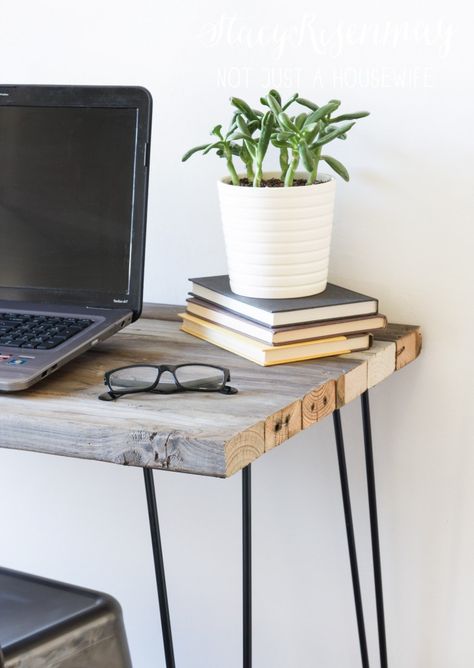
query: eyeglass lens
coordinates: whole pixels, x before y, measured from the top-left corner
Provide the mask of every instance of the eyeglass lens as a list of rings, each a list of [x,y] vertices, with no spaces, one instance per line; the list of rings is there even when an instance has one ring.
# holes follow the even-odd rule
[[[199,389],[206,390],[218,389],[223,386],[225,377],[223,370],[203,365],[186,365],[178,367],[175,371],[176,377],[180,385],[188,389]]]
[[[225,371],[204,365],[182,365],[175,370],[175,376],[181,386],[191,390],[218,390],[224,385]],[[112,391],[121,392],[144,390],[152,387],[156,381],[159,371],[156,367],[142,365],[144,366],[133,366],[113,372],[108,379]],[[157,389],[169,390],[177,386],[172,373],[168,371],[162,371]]]
[[[133,366],[115,371],[109,376],[109,383],[112,390],[118,392],[123,392],[150,388],[155,382],[159,372],[156,368],[149,366]]]

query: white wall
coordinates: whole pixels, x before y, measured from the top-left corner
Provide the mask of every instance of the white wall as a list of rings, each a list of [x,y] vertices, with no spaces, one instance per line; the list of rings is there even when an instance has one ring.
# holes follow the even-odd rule
[[[321,101],[340,96],[347,110],[368,109],[373,113],[333,150],[350,168],[352,183],[339,183],[331,272],[331,280],[379,296],[382,310],[394,321],[422,324],[425,348],[419,360],[371,392],[390,664],[399,668],[467,668],[473,665],[474,564],[473,513],[474,453],[472,446],[472,298],[472,67],[468,49],[472,41],[467,2],[383,3],[367,0],[351,4],[256,2],[157,3],[150,0],[3,2],[1,6],[0,77],[6,83],[145,84],[155,99],[145,299],[173,303],[185,300],[187,276],[225,272],[214,181],[224,168],[215,157],[197,158],[182,166],[180,156],[189,146],[203,142],[212,126],[228,118],[227,98],[233,93],[254,101],[268,88],[268,68],[272,68],[274,86]],[[254,464],[255,667],[341,668],[360,665],[331,421],[327,420]],[[108,591],[122,602],[135,668],[164,665],[141,470],[1,450],[0,518],[2,530],[0,561],[4,565]],[[240,665],[240,476],[224,481],[156,473],[177,664],[181,668],[235,668]],[[342,411],[364,589],[371,592],[371,570],[359,407],[357,402]],[[366,613],[373,666],[377,665],[374,602],[367,598]]]

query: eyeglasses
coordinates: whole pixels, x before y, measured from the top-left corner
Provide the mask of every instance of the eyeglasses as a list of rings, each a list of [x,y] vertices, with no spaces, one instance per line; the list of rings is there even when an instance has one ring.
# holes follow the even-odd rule
[[[230,381],[230,373],[228,369],[212,365],[195,364],[163,365],[133,365],[119,368],[106,372],[104,376],[104,384],[108,387],[108,391],[100,395],[99,399],[106,401],[114,400],[126,394],[144,392],[168,394],[187,391],[208,392],[219,392],[225,394],[235,394],[238,390],[226,384]]]

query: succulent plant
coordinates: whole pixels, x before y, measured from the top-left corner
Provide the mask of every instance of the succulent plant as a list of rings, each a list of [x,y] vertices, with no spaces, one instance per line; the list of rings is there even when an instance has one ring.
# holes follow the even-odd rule
[[[345,166],[336,158],[322,153],[323,146],[337,138],[345,140],[356,120],[368,116],[370,112],[364,111],[334,115],[342,103],[338,100],[331,100],[321,107],[295,93],[284,104],[277,90],[272,90],[264,97],[259,99],[265,110],[254,109],[242,99],[233,96],[230,101],[234,110],[228,130],[223,134],[222,125],[218,125],[211,130],[212,141],[188,150],[182,158],[183,163],[197,151],[206,154],[215,149],[218,156],[225,159],[233,186],[241,184],[233,158],[239,158],[244,164],[248,180],[255,187],[262,186],[263,163],[270,145],[279,150],[279,158],[281,173],[281,180],[285,186],[293,186],[296,173],[301,163],[307,172],[306,185],[317,183],[319,165],[322,160],[334,171],[345,180],[349,181],[349,174]],[[296,104],[305,109],[296,115],[290,115],[289,108]]]

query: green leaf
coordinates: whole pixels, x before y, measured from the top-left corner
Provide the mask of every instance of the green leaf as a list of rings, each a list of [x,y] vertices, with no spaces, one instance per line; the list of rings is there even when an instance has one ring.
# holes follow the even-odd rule
[[[235,132],[238,128],[236,123],[235,123],[231,125],[227,131],[226,135],[225,136],[226,139]]]
[[[270,111],[265,114],[263,119],[262,126],[262,131],[260,135],[257,147],[257,161],[261,164],[264,158],[267,151],[273,129],[273,115]]]
[[[252,162],[251,161],[251,157],[244,143],[240,148],[239,154],[244,163]]]
[[[230,150],[233,155],[240,156],[241,147],[237,144],[229,144],[228,142],[227,146],[231,149]],[[225,157],[225,153],[223,148],[218,148],[216,152],[216,154],[220,157]]]
[[[222,124],[219,124],[214,127],[211,132],[211,135],[214,135],[220,139],[223,139],[221,129],[222,131]]]
[[[251,132],[249,128],[242,115],[238,115],[236,121],[237,121],[237,125],[241,133],[246,136],[249,137],[251,136]]]
[[[350,177],[347,169],[341,162],[334,158],[330,156],[322,155],[320,160],[323,160],[340,176],[346,181],[350,181]]]
[[[329,125],[324,128],[324,134],[327,134],[333,131],[334,130],[338,129],[336,125],[331,125],[333,124]],[[342,134],[337,136],[338,139],[345,140],[347,139],[347,134]]]
[[[251,134],[261,126],[261,119],[257,120],[253,120],[248,123],[248,127],[250,131]]]
[[[322,132],[323,134],[327,134],[335,130],[339,129],[339,126],[335,125],[332,124],[332,120],[330,125],[325,125]]]
[[[269,92],[269,93],[278,103],[281,107],[281,97],[280,93],[276,90],[275,89],[271,89]]]
[[[278,148],[289,148],[289,144],[287,142],[279,140],[274,137],[272,137],[271,141],[272,145]]]
[[[341,126],[338,130],[337,128],[329,133],[319,137],[319,138],[312,146],[312,148],[316,148],[325,144],[331,141],[337,137],[344,134],[350,130],[353,126],[354,122]]]
[[[254,139],[244,138],[243,142],[250,156],[251,156],[253,160],[255,160],[257,151],[256,143]]]
[[[298,93],[295,93],[282,107],[282,111],[285,111],[294,101],[298,99],[299,96]]]
[[[225,144],[221,141],[220,142],[216,142],[208,145],[203,152],[203,155],[205,155],[209,153],[213,148],[225,148]]]
[[[289,166],[289,158],[288,151],[286,147],[282,147],[280,151],[279,161],[281,170],[281,176],[282,180],[284,180]]]
[[[182,158],[182,162],[184,162],[188,160],[193,154],[197,152],[202,151],[208,147],[210,145],[207,143],[202,145],[194,147],[189,150],[184,154]]]
[[[320,130],[321,126],[321,122],[314,123],[310,123],[305,127],[303,129],[305,140],[309,145],[314,141]]]
[[[238,141],[247,138],[249,138],[249,135],[243,134],[239,131],[240,132],[236,132],[231,135],[230,134],[227,138],[232,141]]]
[[[309,125],[311,123],[318,121],[336,109],[337,109],[340,103],[337,101],[332,101],[314,111],[306,117],[305,125]]]
[[[312,172],[314,168],[314,159],[306,143],[304,141],[299,144],[299,153],[305,168],[308,172]]]
[[[298,103],[312,110],[316,110],[320,107],[319,106],[309,100],[299,97],[296,100]]]
[[[304,131],[305,133],[309,133],[313,132],[314,129],[319,126],[319,123],[317,122],[312,122],[314,123],[310,123],[304,126]]]
[[[266,101],[267,100],[268,105],[275,116],[277,117],[280,112],[281,114],[281,105],[279,101],[273,96],[271,92],[267,95]]]
[[[300,113],[295,119],[295,124],[299,131],[303,128],[305,121],[308,116],[308,114],[304,112]]]
[[[339,122],[349,120],[353,120],[362,118],[367,117],[371,113],[367,111],[360,111],[362,112],[357,112],[345,114],[339,116],[331,119],[331,123]]]
[[[294,133],[290,132],[277,132],[276,135],[276,139],[280,141],[288,141],[294,137]]]
[[[297,127],[290,118],[285,112],[278,113],[278,120],[281,127],[286,130],[299,135],[299,131]]]
[[[231,97],[230,100],[232,105],[234,106],[250,120],[254,120],[258,118],[255,113],[245,101],[239,98],[235,97]]]

